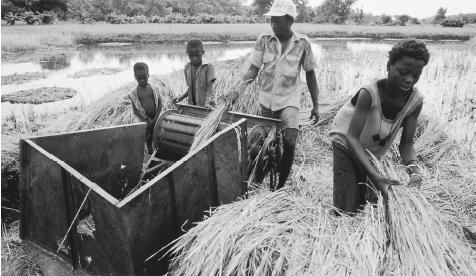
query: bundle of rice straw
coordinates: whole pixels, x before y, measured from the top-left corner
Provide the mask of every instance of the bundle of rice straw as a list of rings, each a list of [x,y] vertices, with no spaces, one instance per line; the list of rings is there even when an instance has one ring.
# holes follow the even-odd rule
[[[388,205],[389,211],[388,221],[392,244],[395,252],[398,257],[398,263],[394,271],[401,275],[474,275],[476,271],[476,266],[474,260],[475,256],[471,257],[472,253],[471,248],[458,239],[456,236],[447,230],[439,216],[439,211],[434,208],[418,191],[409,189],[404,187],[393,187],[390,192]]]
[[[222,206],[211,212],[211,216],[199,223],[187,233],[177,240],[170,250],[176,255],[171,271],[173,275],[344,275],[348,274],[365,275],[377,275],[382,268],[386,239],[383,214],[368,208],[355,219],[344,215],[338,217],[330,213],[333,209],[302,194],[299,190],[286,189],[272,193],[262,190],[251,198]]]
[[[222,117],[227,108],[226,105],[220,105],[207,116],[200,127],[195,134],[193,142],[191,146],[190,151],[195,149],[203,143],[207,141],[216,131],[220,123]]]
[[[251,197],[233,203],[221,206],[214,210],[210,211],[210,215],[171,244],[168,253],[174,256],[171,271],[173,275],[380,275],[384,274],[405,275],[474,275],[476,271],[473,252],[468,244],[461,240],[442,223],[446,219],[419,191],[399,186],[391,188],[388,203],[384,204],[380,195],[376,205],[368,204],[362,212],[353,217],[343,214],[339,217],[333,215],[334,209],[326,203],[320,194],[323,189],[330,189],[319,181],[301,182],[295,179],[296,185],[273,193],[263,189],[251,193]],[[395,178],[399,169],[395,164],[390,163],[386,168]]]
[[[423,115],[419,120],[417,127],[417,131],[415,145],[422,175],[428,179],[421,188],[420,193],[431,205],[438,210],[440,219],[447,229],[462,240],[466,237],[462,227],[472,227],[476,229],[476,214],[475,210],[476,198],[475,182],[476,178],[476,168],[474,165],[474,157],[466,145],[458,143],[444,132],[444,127],[438,118],[430,118]],[[399,179],[408,180],[408,175],[405,173],[402,165],[397,165],[400,160],[397,144],[395,142],[390,149],[390,154],[384,159],[392,165],[385,166],[396,168],[396,172],[393,173],[399,172],[396,178]]]
[[[476,271],[475,256],[469,245],[459,240],[457,236],[445,227],[441,211],[433,207],[418,189],[396,186],[391,186],[389,192],[387,224],[394,253],[397,257],[392,269],[399,275],[473,275]],[[373,159],[376,165],[381,173],[392,178],[398,178],[398,174],[395,170],[395,166],[385,162],[381,163]]]

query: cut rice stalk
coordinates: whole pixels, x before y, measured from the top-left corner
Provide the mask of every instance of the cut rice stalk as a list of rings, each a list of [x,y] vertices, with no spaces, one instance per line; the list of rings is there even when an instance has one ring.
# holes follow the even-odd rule
[[[212,112],[207,116],[202,124],[195,134],[193,142],[191,146],[190,151],[195,149],[205,142],[214,134],[218,127],[220,122],[223,115],[226,110],[226,105],[220,105]]]

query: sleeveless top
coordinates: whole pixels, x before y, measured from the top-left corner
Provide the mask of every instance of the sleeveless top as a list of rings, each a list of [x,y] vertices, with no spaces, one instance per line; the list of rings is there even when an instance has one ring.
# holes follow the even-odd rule
[[[406,103],[402,109],[393,120],[385,118],[382,112],[381,105],[381,101],[378,90],[377,81],[374,81],[368,85],[361,87],[369,92],[372,101],[370,107],[365,124],[360,137],[360,141],[364,149],[366,149],[379,159],[383,156],[390,146],[395,138],[405,118],[415,110],[423,101],[423,95],[414,87]],[[336,142],[347,148],[346,137],[354,110],[357,104],[352,103],[352,99],[349,99],[337,113],[334,119],[330,132],[331,141]]]

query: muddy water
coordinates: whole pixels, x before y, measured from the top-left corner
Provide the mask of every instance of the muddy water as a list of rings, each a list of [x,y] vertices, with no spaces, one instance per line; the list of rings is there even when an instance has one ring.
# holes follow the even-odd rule
[[[48,72],[48,77],[19,84],[2,85],[2,95],[24,90],[42,87],[63,87],[75,89],[79,92],[77,97],[65,101],[38,105],[21,105],[2,103],[2,115],[21,112],[27,112],[32,109],[36,113],[50,113],[76,105],[86,105],[98,99],[105,94],[114,90],[126,83],[134,80],[132,68],[133,64],[140,61],[146,62],[149,66],[150,74],[166,74],[178,70],[182,70],[187,60],[183,45],[162,46],[152,45],[130,45],[126,46],[115,46],[88,48],[77,51],[68,56],[60,56],[36,62],[16,63],[1,63],[2,76],[17,74],[40,72]],[[244,44],[218,45],[206,45],[206,53],[205,57],[212,61],[218,61],[236,58],[247,54],[251,49],[252,43],[242,43]],[[74,77],[78,72],[83,73],[89,70],[93,71],[90,75],[86,74],[79,74],[84,77]],[[104,69],[102,74],[99,69]]]

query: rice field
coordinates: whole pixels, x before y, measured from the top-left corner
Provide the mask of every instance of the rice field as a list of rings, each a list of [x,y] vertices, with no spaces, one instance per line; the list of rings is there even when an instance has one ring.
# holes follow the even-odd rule
[[[2,51],[13,52],[32,50],[40,48],[57,47],[67,47],[79,44],[94,44],[102,42],[122,42],[145,43],[182,42],[192,38],[198,38],[208,41],[233,41],[254,40],[261,32],[270,31],[269,24],[246,24],[125,24],[117,25],[102,23],[91,25],[65,22],[60,24],[48,25],[33,25],[2,26]],[[398,26],[345,25],[344,25],[296,23],[294,27],[296,31],[304,33],[311,37],[384,38],[401,38],[416,37],[422,39],[433,39],[437,40],[446,39],[468,40],[476,34],[476,25],[468,25],[463,28],[444,28],[438,25]]]
[[[326,124],[318,128],[306,126],[301,129],[290,183],[285,190],[272,193],[266,187],[255,187],[245,198],[209,211],[205,219],[169,247],[162,249],[161,253],[168,252],[174,256],[174,264],[171,268],[174,275],[380,275],[475,275],[476,249],[474,242],[465,234],[464,227],[476,230],[476,182],[474,147],[476,88],[476,40],[464,43],[429,44],[430,60],[417,86],[425,96],[425,102],[417,133],[416,149],[425,180],[420,191],[395,186],[388,207],[381,200],[374,206],[368,205],[364,212],[354,217],[334,215],[332,204],[332,153]],[[314,43],[313,48],[318,60],[317,76],[322,102],[331,102],[348,97],[366,80],[385,77],[386,52],[390,49],[389,43],[364,43],[350,42],[338,44]],[[18,118],[2,119],[2,130],[7,127],[25,126],[15,134],[57,132],[129,123],[132,115],[130,107],[122,99],[135,84],[131,81],[93,104],[81,106],[58,119],[53,119],[36,127],[40,118],[34,114],[26,114],[25,122]],[[217,64],[218,77],[215,88],[217,101],[222,103],[230,92],[238,92],[234,88],[247,66],[242,58]],[[162,83],[162,93],[166,107],[170,107],[170,99],[186,89],[181,70],[165,76],[153,76],[151,82]],[[243,90],[231,110],[257,114],[257,99],[258,81]],[[395,144],[383,161],[382,170],[404,183],[408,180],[400,161]],[[310,98],[303,82],[301,108],[310,107]],[[2,256],[2,267],[12,262]],[[2,140],[2,166],[5,147]]]
[[[473,275],[476,271],[474,241],[465,234],[464,228],[475,229],[474,203],[476,199],[474,157],[471,148],[474,141],[474,117],[472,104],[475,100],[473,72],[475,68],[474,45],[462,45],[461,52],[452,52],[439,45],[431,45],[432,58],[418,86],[427,98],[420,124],[416,147],[426,181],[420,191],[397,186],[392,190],[387,207],[380,200],[376,207],[368,205],[363,213],[356,217],[334,216],[332,206],[332,162],[330,144],[326,134],[327,127],[318,130],[310,127],[301,130],[291,184],[287,189],[272,194],[267,187],[254,189],[246,198],[210,211],[207,218],[162,251],[174,256],[172,275],[380,275],[384,274],[405,275]],[[326,99],[336,99],[353,93],[363,80],[385,75],[386,48],[379,45],[370,50],[358,44],[347,43],[352,55],[337,56],[342,62],[336,62],[336,56],[324,54],[326,49],[318,49],[318,63],[323,65],[318,71],[321,92]],[[387,173],[405,184],[408,180],[394,145],[384,162]],[[301,106],[309,106],[309,97],[303,87],[304,98]],[[462,126],[468,131],[460,138]]]

